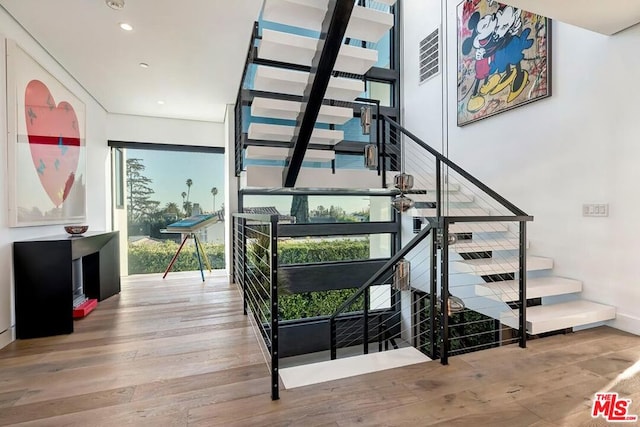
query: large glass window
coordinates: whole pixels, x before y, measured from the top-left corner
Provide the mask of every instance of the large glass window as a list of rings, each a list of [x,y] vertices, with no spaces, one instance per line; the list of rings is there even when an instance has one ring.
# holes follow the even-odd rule
[[[197,233],[212,268],[224,268],[224,197],[224,155],[219,153],[136,149],[117,149],[123,153],[126,220],[126,232],[128,245],[128,274],[134,274],[163,272],[178,249],[184,235],[166,232],[167,225],[193,215],[212,214],[219,219]],[[171,271],[188,271],[200,269],[192,240],[185,245]],[[126,233],[121,228],[121,236]]]
[[[337,223],[360,222],[381,222],[393,220],[389,196],[355,196],[273,195],[244,195],[243,200],[243,207],[245,212],[249,212],[253,209],[258,209],[275,207],[280,215],[295,223]]]

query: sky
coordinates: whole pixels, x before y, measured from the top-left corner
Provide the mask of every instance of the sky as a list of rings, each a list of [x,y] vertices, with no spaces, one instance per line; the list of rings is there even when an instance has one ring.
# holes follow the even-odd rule
[[[160,208],[164,207],[168,202],[173,202],[182,208],[182,200],[181,193],[187,191],[186,180],[190,178],[193,182],[189,200],[194,203],[199,203],[203,212],[211,212],[213,207],[212,187],[217,187],[218,193],[215,198],[216,202],[216,209],[220,209],[224,200],[224,154],[179,152],[175,151],[139,150],[127,149],[127,159],[136,158],[141,159],[145,169],[143,174],[152,180],[151,187],[155,192],[150,199],[161,201]],[[369,196],[309,196],[309,210],[314,210],[320,205],[328,208],[333,205],[342,207],[348,214],[368,209],[370,204]],[[289,214],[291,206],[291,196],[245,196],[245,206],[252,207],[275,206],[281,214]]]
[[[173,202],[182,207],[181,192],[187,192],[186,180],[190,178],[193,182],[191,187],[189,200],[193,203],[199,203],[203,212],[211,212],[213,208],[213,197],[210,190],[216,186],[219,192],[215,197],[216,210],[220,209],[224,200],[224,155],[211,153],[193,153],[174,151],[140,150],[127,149],[127,159],[136,158],[141,159],[145,167],[143,174],[152,180],[151,188],[156,192],[150,198],[161,202],[160,207],[164,207],[168,202]]]

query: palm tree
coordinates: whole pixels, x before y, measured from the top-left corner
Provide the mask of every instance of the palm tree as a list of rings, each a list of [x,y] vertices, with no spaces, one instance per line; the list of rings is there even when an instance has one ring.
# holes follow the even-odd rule
[[[192,179],[187,179],[186,182],[186,184],[188,188],[187,195],[187,200],[186,198],[187,203],[189,201],[190,193],[190,187],[191,187],[193,183]]]
[[[215,198],[218,193],[218,191],[217,187],[213,187],[211,190],[211,192],[213,199],[213,211],[211,212],[215,213],[216,211],[216,209]]]
[[[181,194],[183,201],[183,208],[187,213],[187,202],[186,200],[187,194],[186,192],[182,192]]]

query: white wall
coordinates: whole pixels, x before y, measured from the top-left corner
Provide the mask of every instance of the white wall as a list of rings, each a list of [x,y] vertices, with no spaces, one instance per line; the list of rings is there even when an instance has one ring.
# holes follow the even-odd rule
[[[0,28],[2,32],[0,36],[0,188],[0,348],[13,340],[14,332],[12,246],[13,241],[63,233],[62,225],[21,228],[8,228],[7,152],[6,89],[6,71],[5,38],[11,38],[83,101],[86,106],[87,187],[87,223],[92,230],[108,230],[111,222],[108,203],[110,191],[108,161],[108,151],[106,143],[106,112],[52,58],[9,16],[0,8]]]
[[[109,113],[107,120],[107,139],[119,141],[184,145],[219,147],[225,147],[225,127],[222,123],[149,117],[115,114]]]
[[[551,97],[460,128],[456,126],[456,11],[458,0],[447,0],[446,32],[448,39],[448,125],[444,130],[434,118],[441,115],[442,76],[418,86],[417,43],[435,28],[441,13],[439,1],[403,0],[404,34],[403,95],[405,126],[436,148],[441,145],[442,135],[448,133],[447,149],[449,157],[535,218],[529,228],[530,254],[552,257],[555,261],[554,274],[584,280],[583,298],[616,306],[619,314],[612,326],[640,334],[640,274],[635,268],[638,263],[635,244],[640,238],[637,214],[640,210],[640,198],[637,184],[640,180],[640,169],[637,165],[640,156],[638,106],[640,87],[636,83],[640,57],[634,53],[640,41],[640,25],[610,38],[559,22],[553,22],[552,63],[553,93]],[[609,203],[610,216],[606,218],[584,218],[581,213],[582,203]]]

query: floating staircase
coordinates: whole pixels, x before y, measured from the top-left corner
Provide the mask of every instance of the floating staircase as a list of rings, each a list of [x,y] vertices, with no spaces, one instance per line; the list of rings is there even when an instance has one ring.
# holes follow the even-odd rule
[[[241,182],[244,188],[281,188],[283,167],[296,132],[295,121],[301,117],[303,105],[300,100],[308,86],[310,77],[307,71],[323,43],[319,41],[320,31],[328,9],[329,0],[265,0],[261,20],[270,24],[260,30],[260,36],[255,42],[256,62],[246,89],[251,93],[248,103],[250,107],[245,124],[242,144],[244,163]],[[387,8],[395,4],[395,0],[383,0],[355,5],[334,68],[334,75],[330,78],[325,97],[309,142],[311,150],[306,153],[296,188],[349,188],[364,189],[381,188],[381,178],[376,172],[364,169],[329,168],[325,165],[309,165],[310,162],[331,163],[336,159],[334,147],[345,140],[345,128],[354,117],[355,102],[366,90],[363,77],[378,60],[378,51],[372,47],[394,27],[394,17]]]
[[[476,296],[508,304],[519,300],[519,281],[511,278],[517,275],[519,264],[516,254],[519,246],[519,240],[512,237],[509,222],[456,222],[450,225],[449,232],[462,237],[449,246],[452,272],[476,277],[478,282],[474,287]],[[541,300],[541,304],[527,307],[527,333],[534,335],[588,325],[615,319],[615,307],[579,299],[582,288],[582,281],[552,275],[553,261],[550,257],[528,256],[526,261],[527,273],[536,273],[527,277],[527,300]],[[491,214],[489,210],[479,208],[474,202],[474,197],[463,194],[462,186],[451,182],[447,187],[445,198],[453,208],[442,208],[444,216],[479,216]],[[477,304],[477,310],[497,319],[507,326],[518,329],[518,308],[508,309],[498,315],[494,312],[482,309],[483,304]],[[409,211],[410,216],[427,218],[435,216],[436,212],[434,208],[414,208]],[[432,191],[427,190],[426,195],[408,194],[418,202],[433,202],[432,198],[427,197]],[[566,302],[553,302],[551,297],[556,297],[569,294],[573,300]],[[433,183],[433,178],[429,176],[422,179],[418,175],[415,181]],[[428,189],[434,185],[427,185]],[[426,189],[421,187],[417,191]]]
[[[256,58],[263,61],[253,67],[251,83],[246,89],[250,95],[245,104],[246,123],[240,122],[242,133],[239,156],[246,162],[239,172],[241,190],[282,188],[285,165],[295,138],[297,121],[303,112],[302,97],[308,88],[310,75],[307,71],[322,44],[308,33],[320,30],[327,11],[328,0],[265,0],[263,20],[303,30],[290,32],[264,28],[255,44]],[[448,225],[448,234],[455,237],[449,244],[449,271],[470,281],[471,294],[462,298],[468,307],[509,327],[518,330],[519,314],[517,306],[520,297],[518,275],[520,242],[514,229],[514,222],[485,204],[481,192],[470,191],[467,182],[446,176],[446,181],[438,190],[435,169],[423,170],[427,149],[414,156],[411,152],[398,152],[396,158],[402,158],[403,167],[394,164],[390,155],[386,169],[404,169],[405,161],[420,167],[411,173],[416,180],[413,188],[403,193],[416,204],[403,215],[430,220],[437,217],[437,195],[441,193],[440,217],[457,217],[458,221]],[[399,172],[377,170],[336,168],[336,147],[343,143],[354,145],[352,141],[345,141],[345,129],[354,118],[355,102],[366,89],[362,77],[378,61],[377,50],[365,47],[375,43],[392,28],[394,20],[390,13],[356,5],[346,32],[347,42],[342,44],[310,141],[311,148],[306,151],[303,166],[295,181],[297,189],[386,191],[386,195],[396,194],[382,185]],[[554,263],[551,258],[530,255],[526,257],[527,290],[526,330],[528,334],[536,335],[615,319],[615,308],[581,299],[582,282],[552,275]],[[409,347],[351,360],[338,369],[335,364],[283,369],[280,374],[287,388],[305,385],[324,372],[347,371],[355,375],[401,365],[426,361],[414,348]],[[399,147],[404,143],[397,134],[394,140],[386,141],[383,134],[381,144]],[[500,221],[468,220],[492,215],[499,216]],[[374,285],[390,288],[383,293],[391,294],[389,278]],[[554,297],[566,296],[574,299],[568,302],[554,302]],[[376,0],[380,4],[393,5],[396,0]],[[354,46],[348,43],[350,37],[362,42]],[[373,311],[378,308],[370,299],[373,292],[367,297]],[[453,296],[458,288],[453,284],[449,289]],[[370,343],[369,338],[361,338],[362,343]]]

